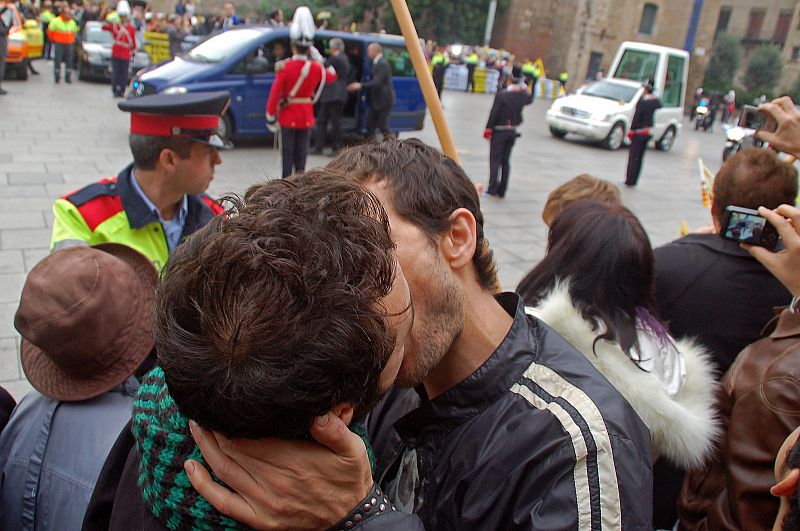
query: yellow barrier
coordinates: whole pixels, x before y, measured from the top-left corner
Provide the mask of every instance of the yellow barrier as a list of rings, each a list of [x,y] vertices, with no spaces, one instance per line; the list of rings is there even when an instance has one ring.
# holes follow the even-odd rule
[[[167,34],[154,32],[146,32],[144,35],[144,47],[150,58],[152,64],[156,64],[166,60],[170,60],[171,56],[169,48],[169,37]]]

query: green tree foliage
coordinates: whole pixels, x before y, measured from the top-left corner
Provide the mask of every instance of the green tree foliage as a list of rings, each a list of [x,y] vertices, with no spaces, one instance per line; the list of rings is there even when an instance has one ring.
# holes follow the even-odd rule
[[[483,38],[490,0],[407,0],[418,33],[421,37],[434,39],[441,43],[461,42],[467,44],[481,44]],[[399,27],[392,11],[390,0],[353,0],[352,4],[345,10],[347,15],[367,31],[378,31],[383,29],[391,33],[399,33]],[[509,0],[499,0],[498,5],[498,14],[507,7]]]
[[[726,91],[732,87],[733,80],[740,63],[740,42],[738,38],[730,34],[722,33],[716,38],[707,70],[705,76],[703,87],[709,91]]]
[[[765,45],[757,48],[752,54],[748,63],[744,78],[744,84],[747,89],[754,92],[762,92],[768,95],[775,91],[782,75],[783,63],[780,49],[774,45]]]

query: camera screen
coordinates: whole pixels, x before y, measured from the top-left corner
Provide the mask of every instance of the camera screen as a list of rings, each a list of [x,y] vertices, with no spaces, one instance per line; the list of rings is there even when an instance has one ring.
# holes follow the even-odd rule
[[[731,239],[746,243],[759,243],[767,221],[764,217],[738,212],[731,212],[730,216],[730,220],[726,228],[725,237]]]
[[[766,115],[761,111],[752,108],[750,109],[744,109],[742,116],[740,126],[747,129],[760,130],[764,129],[766,124]]]

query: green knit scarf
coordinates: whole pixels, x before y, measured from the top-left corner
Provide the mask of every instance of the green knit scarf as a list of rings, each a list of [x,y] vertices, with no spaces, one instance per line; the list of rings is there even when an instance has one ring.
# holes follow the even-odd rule
[[[168,391],[163,371],[157,366],[145,376],[133,405],[132,430],[140,459],[138,483],[145,503],[152,513],[169,530],[193,530],[201,531],[250,529],[244,525],[219,513],[201,496],[193,488],[183,468],[185,459],[193,459],[207,466],[199,449],[192,438],[187,418],[181,414]],[[363,427],[354,422],[350,429],[365,441],[371,465],[374,471],[374,456]],[[224,485],[213,473],[212,478],[219,484]]]

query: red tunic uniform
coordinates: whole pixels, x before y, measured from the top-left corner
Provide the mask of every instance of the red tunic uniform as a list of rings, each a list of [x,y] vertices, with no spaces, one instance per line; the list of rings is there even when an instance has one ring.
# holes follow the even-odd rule
[[[112,48],[112,58],[130,61],[132,57],[132,52],[136,47],[135,28],[129,23],[125,24],[113,23],[108,22],[103,25],[103,29],[112,33],[114,40]]]
[[[309,129],[313,127],[315,123],[312,99],[317,91],[323,79],[323,70],[325,70],[325,84],[338,80],[334,69],[328,68],[301,55],[297,55],[283,63],[283,68],[278,71],[270,92],[266,110],[267,115],[273,117],[278,113],[278,122],[282,128]],[[302,82],[293,97],[289,97],[291,92],[301,75],[302,69],[306,63],[312,63],[307,76]]]

